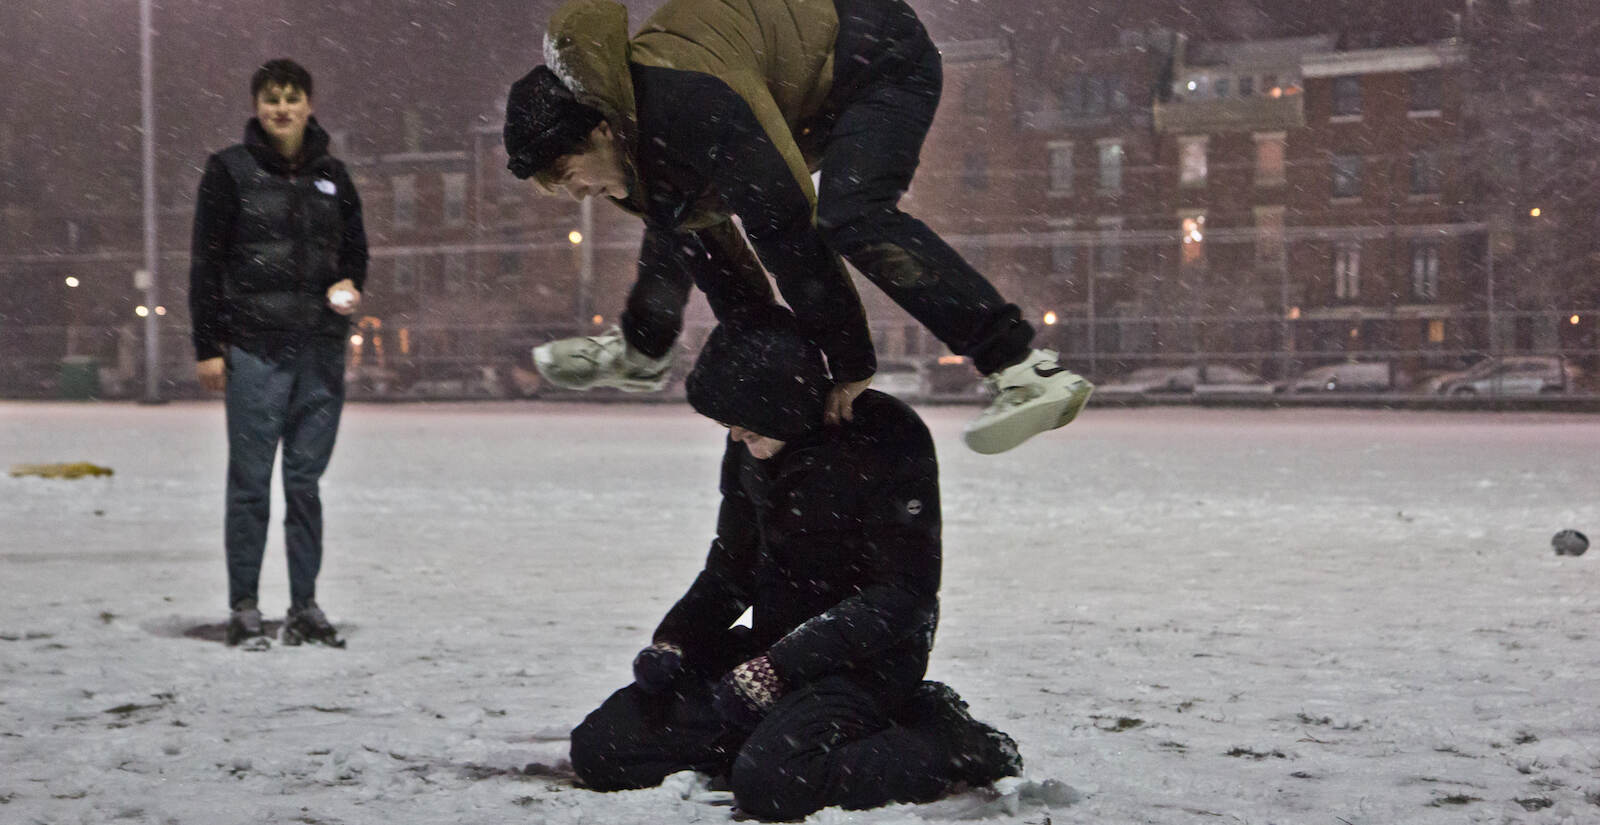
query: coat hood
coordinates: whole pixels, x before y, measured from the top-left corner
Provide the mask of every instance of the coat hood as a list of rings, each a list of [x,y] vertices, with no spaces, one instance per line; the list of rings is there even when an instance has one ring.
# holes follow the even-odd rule
[[[626,7],[610,0],[572,0],[560,7],[551,18],[543,44],[544,62],[563,82],[579,102],[600,111],[623,142],[626,158],[634,158],[637,141],[637,120],[633,85],[628,65],[629,46],[628,15]]]

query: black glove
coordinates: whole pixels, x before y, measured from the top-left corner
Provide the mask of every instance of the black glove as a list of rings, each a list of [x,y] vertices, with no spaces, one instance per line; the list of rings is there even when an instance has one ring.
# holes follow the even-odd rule
[[[635,682],[645,693],[658,694],[667,691],[683,670],[683,652],[681,647],[669,642],[656,642],[651,646],[642,650],[636,657],[633,663],[633,671]]]
[[[773,668],[767,656],[763,655],[736,666],[722,678],[714,690],[713,707],[731,726],[746,730],[753,729],[786,691],[786,687]]]

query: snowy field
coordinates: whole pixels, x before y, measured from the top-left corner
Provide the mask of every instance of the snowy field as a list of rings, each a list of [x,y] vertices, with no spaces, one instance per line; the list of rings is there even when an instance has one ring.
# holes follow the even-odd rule
[[[1084,797],[1071,806],[1029,806],[996,822],[1257,824],[1600,823],[1600,550],[1575,559],[1552,554],[1549,536],[1565,526],[1600,535],[1600,419],[1527,414],[1092,408],[1079,423],[997,458],[968,453],[958,439],[969,408],[926,408],[941,453],[945,520],[944,612],[932,670],[1020,743],[1030,779],[1060,778]],[[328,542],[319,600],[349,637],[349,649],[281,648],[251,654],[191,636],[226,614],[221,534],[225,448],[220,404],[131,405],[0,404],[0,465],[85,460],[115,468],[114,478],[71,481],[0,477],[0,823],[381,823],[717,823],[729,815],[689,784],[602,796],[521,769],[562,756],[566,731],[628,677],[631,657],[698,570],[711,535],[722,430],[676,405],[521,404],[350,406],[324,490]],[[808,822],[896,825],[952,818],[951,805],[820,812]],[[263,582],[263,609],[279,619],[288,599],[280,526],[274,525]]]

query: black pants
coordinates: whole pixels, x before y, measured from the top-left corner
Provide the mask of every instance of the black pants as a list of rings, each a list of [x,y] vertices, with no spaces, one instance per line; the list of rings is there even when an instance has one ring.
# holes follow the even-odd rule
[[[229,455],[226,494],[225,538],[230,608],[245,599],[256,599],[267,534],[272,474],[278,448],[282,443],[282,480],[286,503],[285,536],[292,603],[299,605],[313,599],[322,556],[322,515],[318,483],[330,460],[341,415],[344,396],[345,340],[319,337],[276,356],[262,357],[234,346],[227,354],[226,406]]]
[[[885,64],[878,78],[853,91],[837,113],[822,151],[817,223],[830,245],[955,353],[971,357],[978,371],[988,374],[1021,360],[1030,349],[1034,331],[1014,304],[1007,303],[990,283],[925,224],[900,210],[897,203],[911,184],[923,144],[938,106],[943,83],[940,55],[920,24],[912,20],[910,39],[899,47],[904,59]],[[681,323],[691,281],[700,282],[719,318],[729,298],[713,297],[714,292],[728,292],[702,273],[668,272],[640,279],[631,290],[622,325],[630,343],[646,354],[658,356],[669,350]],[[733,297],[745,297],[758,291],[741,284]]]
[[[930,723],[903,724],[883,701],[845,677],[829,677],[785,695],[752,733],[728,728],[711,708],[712,679],[693,680],[671,695],[651,696],[631,685],[616,692],[572,732],[571,761],[581,781],[595,790],[621,790],[654,786],[671,773],[686,770],[729,776],[737,805],[746,813],[768,820],[800,819],[829,805],[861,810],[894,802],[924,802],[939,798],[953,781],[949,746]]]

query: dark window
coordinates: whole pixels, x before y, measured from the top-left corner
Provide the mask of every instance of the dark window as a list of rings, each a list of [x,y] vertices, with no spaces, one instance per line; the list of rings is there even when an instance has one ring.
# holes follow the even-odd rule
[[[1411,193],[1416,194],[1437,194],[1441,188],[1441,172],[1439,162],[1439,151],[1432,149],[1421,149],[1413,152],[1411,156]]]
[[[1332,86],[1333,97],[1332,102],[1332,113],[1336,116],[1343,116],[1360,115],[1362,111],[1362,100],[1360,79],[1358,75],[1334,78]]]
[[[1410,74],[1410,91],[1409,110],[1414,111],[1438,111],[1442,105],[1442,80],[1439,71],[1424,71]]]
[[[1250,97],[1254,95],[1254,76],[1243,76],[1239,78],[1238,91],[1240,97]]]
[[[1077,114],[1083,109],[1082,75],[1072,75],[1065,78],[1061,86],[1061,109],[1068,114]]]
[[[1362,156],[1352,154],[1338,154],[1333,156],[1331,163],[1332,173],[1332,198],[1352,198],[1361,196]]]
[[[1106,78],[1098,75],[1085,75],[1084,81],[1083,114],[1088,115],[1097,115],[1105,113],[1108,107],[1108,91]]]
[[[1108,75],[1106,81],[1109,92],[1109,104],[1112,111],[1125,111],[1129,106],[1129,97],[1125,85],[1125,81],[1122,75]]]

